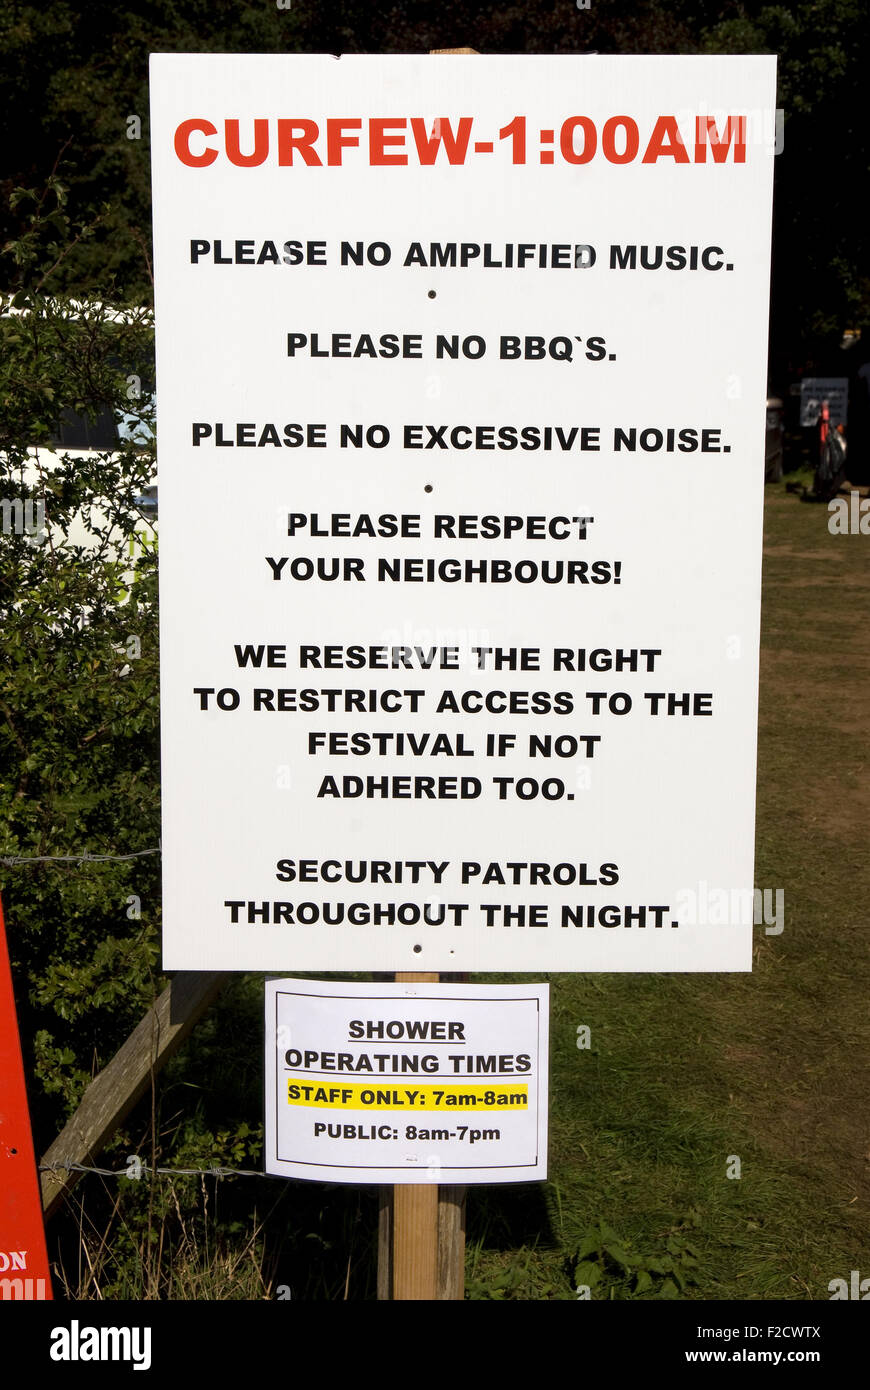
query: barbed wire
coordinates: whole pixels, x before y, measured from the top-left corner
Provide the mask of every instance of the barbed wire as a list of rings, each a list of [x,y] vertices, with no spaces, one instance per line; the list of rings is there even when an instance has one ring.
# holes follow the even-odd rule
[[[265,1176],[263,1170],[244,1170],[218,1165],[213,1165],[207,1168],[179,1168],[158,1166],[153,1168],[147,1162],[137,1159],[128,1161],[128,1167],[121,1169],[104,1168],[96,1165],[87,1165],[72,1161],[60,1161],[50,1164],[39,1164],[39,1171],[48,1173],[57,1171],[93,1174],[109,1177],[125,1177],[132,1181],[137,1181],[150,1174],[163,1175],[227,1177],[231,1176]]]
[[[125,861],[154,854],[161,854],[161,846],[155,847],[123,854],[96,854],[64,855],[28,856],[0,856],[0,865],[10,867],[27,863],[47,863],[51,862],[66,863],[104,862]]]

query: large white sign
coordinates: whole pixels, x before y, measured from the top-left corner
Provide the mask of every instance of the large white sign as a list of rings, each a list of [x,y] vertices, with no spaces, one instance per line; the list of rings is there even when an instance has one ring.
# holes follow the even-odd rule
[[[266,1171],[275,1175],[351,1183],[482,1183],[543,1180],[547,1173],[548,985],[489,986],[446,984],[335,984],[287,979],[266,982]]]
[[[775,60],[761,57],[317,57],[155,56],[152,69],[158,380],[166,967],[234,969],[745,970],[751,961],[757,670]],[[724,910],[699,911],[715,893]]]

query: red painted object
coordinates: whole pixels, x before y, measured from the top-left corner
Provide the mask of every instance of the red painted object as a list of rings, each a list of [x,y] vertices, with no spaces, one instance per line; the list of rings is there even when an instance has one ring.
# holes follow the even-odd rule
[[[52,1294],[41,1202],[25,1086],[23,1066],[2,907],[0,901],[0,1300],[49,1300]]]

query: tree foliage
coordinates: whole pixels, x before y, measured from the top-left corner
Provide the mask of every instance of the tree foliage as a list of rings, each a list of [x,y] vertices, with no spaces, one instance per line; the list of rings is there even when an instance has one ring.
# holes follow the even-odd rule
[[[49,7],[13,2],[0,9],[1,183],[8,193],[16,185],[40,182],[55,165],[69,184],[71,210],[85,219],[103,210],[93,238],[74,247],[62,268],[61,282],[72,292],[101,285],[109,272],[136,302],[150,303],[150,196],[147,69],[149,52],[419,52],[465,44],[485,53],[775,53],[779,55],[779,106],[785,111],[785,146],[776,163],[772,352],[775,374],[836,343],[843,328],[870,316],[867,231],[863,208],[870,154],[864,111],[863,65],[870,38],[870,12],[862,0],[802,0],[790,7],[751,0],[725,0],[715,8],[695,0],[592,1],[587,9],[567,0],[555,5],[539,0],[496,6],[447,0],[437,7],[415,0],[399,6],[347,3],[311,7],[297,0],[285,9],[268,0],[240,6],[227,0],[135,0],[121,8],[101,0],[58,0]],[[13,208],[0,216],[0,239],[22,231]]]
[[[153,317],[148,309],[127,306],[109,274],[102,281],[105,300],[64,293],[70,257],[93,240],[101,218],[82,223],[70,215],[65,189],[55,177],[40,191],[16,189],[14,202],[22,233],[4,247],[0,326],[0,501],[6,501],[0,535],[0,877],[37,1151],[42,1153],[77,1106],[91,1077],[108,1063],[166,983],[160,971],[158,594],[154,526],[139,504],[153,476]],[[121,1179],[118,1193],[85,1178],[72,1207],[49,1227],[61,1285],[74,1296],[263,1296],[256,1204],[267,1181],[223,1195],[220,1205],[198,1179],[151,1179],[140,1184]],[[150,1163],[189,1167],[256,1165],[261,1145],[261,980],[244,976],[231,987],[100,1156],[120,1169],[130,1148]],[[62,421],[125,417],[128,436],[105,450],[73,451],[57,446]],[[226,1256],[226,1279],[214,1278],[208,1253],[212,1241]],[[81,1285],[82,1245],[91,1275]]]
[[[105,452],[56,452],[52,447],[62,417],[139,413],[147,425],[149,404],[130,399],[130,379],[151,377],[152,325],[147,311],[120,312],[96,301],[69,301],[52,293],[66,250],[86,239],[86,230],[70,224],[62,188],[55,183],[41,196],[21,193],[17,204],[30,210],[25,232],[6,252],[7,284],[31,281],[37,289],[16,288],[0,300],[0,498],[8,501],[0,544],[0,852],[6,861],[1,880],[17,979],[26,983],[24,1037],[35,1039],[34,1074],[70,1108],[95,1067],[106,1061],[153,998],[158,942],[157,856],[89,863],[48,862],[53,856],[120,855],[158,846],[159,830],[156,555],[136,537],[145,526],[136,500],[154,472],[153,449],[127,441]]]

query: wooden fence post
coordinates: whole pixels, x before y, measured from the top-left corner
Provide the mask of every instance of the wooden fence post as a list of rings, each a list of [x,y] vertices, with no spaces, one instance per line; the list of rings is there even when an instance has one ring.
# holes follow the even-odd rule
[[[379,1216],[379,1246],[377,1296],[379,1300],[462,1300],[464,1296],[464,1265],[466,1189],[455,1185],[438,1186],[435,1182],[426,1185],[402,1184],[381,1188]],[[439,982],[439,972],[402,972],[396,974],[396,982]],[[467,47],[430,50],[430,54],[477,54],[477,50]]]
[[[464,1296],[464,1268],[466,1188],[458,1185],[439,1185],[433,1181],[426,1184],[397,1184],[392,1187],[382,1187],[380,1198],[377,1296],[379,1300],[462,1300]],[[405,972],[396,974],[396,983],[437,983],[440,979],[439,972]]]
[[[41,1164],[85,1163],[93,1159],[148,1087],[152,1078],[179,1047],[203,1013],[215,999],[226,976],[224,972],[182,972],[176,975],[109,1063],[90,1083],[77,1110],[41,1159]],[[79,1173],[58,1169],[40,1174],[43,1209],[46,1217],[53,1214],[65,1194],[69,1193],[80,1177]]]

